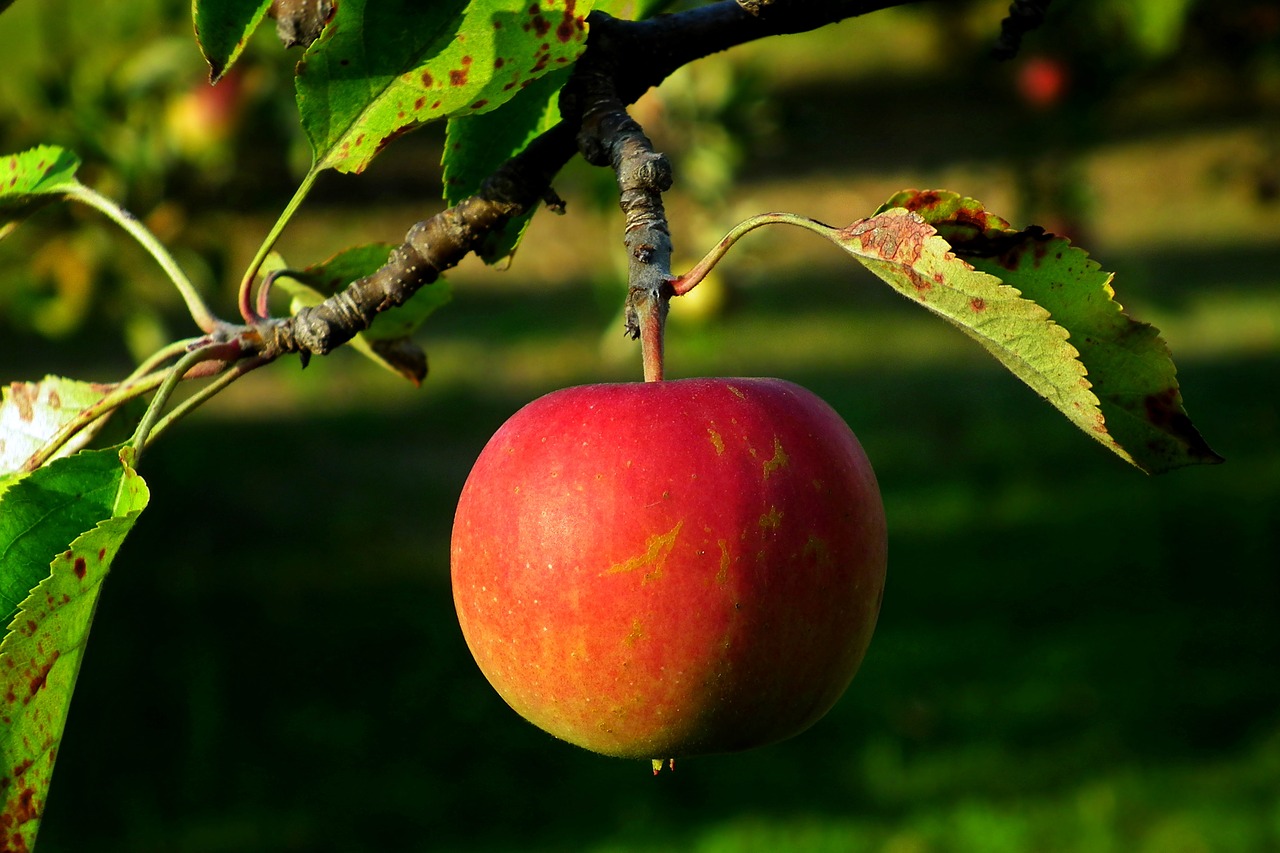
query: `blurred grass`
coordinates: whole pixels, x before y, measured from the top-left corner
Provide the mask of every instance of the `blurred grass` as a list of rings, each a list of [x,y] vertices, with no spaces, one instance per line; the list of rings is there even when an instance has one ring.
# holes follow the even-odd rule
[[[638,378],[637,353],[619,341],[615,211],[595,204],[596,177],[577,167],[563,181],[571,215],[539,218],[512,270],[500,274],[469,263],[452,275],[456,300],[423,330],[433,373],[420,392],[342,352],[300,371],[285,363],[252,375],[164,439],[143,462],[154,495],[104,595],[61,752],[39,850],[55,851],[886,851],[1280,851],[1280,300],[1280,206],[1260,200],[1235,168],[1265,149],[1273,127],[1257,117],[1188,108],[1175,122],[1136,115],[1071,147],[1091,192],[1089,249],[1117,278],[1118,297],[1136,316],[1158,322],[1174,350],[1190,415],[1228,464],[1148,478],[1105,453],[953,330],[921,314],[811,236],[783,231],[751,237],[725,266],[726,308],[699,322],[675,304],[668,360],[672,374],[775,374],[803,383],[831,402],[857,431],[878,471],[890,520],[890,582],[880,626],[863,670],[834,712],[803,737],[747,754],[690,759],[655,780],[644,765],[600,758],[553,741],[510,713],[474,667],[455,624],[448,588],[448,536],[454,501],[472,461],[496,426],[530,398],[565,384]],[[1038,147],[1058,119],[1028,117],[983,78],[954,73],[955,50],[927,16],[908,10],[747,54],[743,64],[763,63],[775,101],[730,192],[707,212],[670,193],[678,246],[700,242],[682,224],[706,216],[725,228],[742,213],[783,207],[840,223],[866,214],[902,186],[944,185],[1021,216],[1016,151]],[[428,203],[402,194],[434,175],[439,142],[428,133],[404,139],[361,180],[327,178],[282,247],[292,262],[316,260],[353,241],[397,239]],[[5,380],[55,370],[103,380],[125,359],[110,329],[92,328],[60,346],[14,333],[0,339]],[[274,215],[264,193],[250,209],[203,207],[188,213],[204,241],[226,248],[219,300]]]

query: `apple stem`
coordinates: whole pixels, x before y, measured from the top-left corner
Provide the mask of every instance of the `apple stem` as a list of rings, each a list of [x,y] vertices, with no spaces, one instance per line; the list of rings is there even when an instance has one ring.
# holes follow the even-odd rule
[[[664,377],[665,333],[665,323],[669,298],[661,294],[646,294],[651,298],[645,298],[637,311],[642,356],[643,376],[646,382],[662,381]]]
[[[830,226],[806,217],[791,213],[771,212],[757,215],[747,219],[735,226],[688,272],[672,279],[670,283],[672,295],[679,296],[687,294],[703,280],[736,242],[747,233],[765,225],[784,224],[799,226],[818,233],[828,233],[832,230]]]

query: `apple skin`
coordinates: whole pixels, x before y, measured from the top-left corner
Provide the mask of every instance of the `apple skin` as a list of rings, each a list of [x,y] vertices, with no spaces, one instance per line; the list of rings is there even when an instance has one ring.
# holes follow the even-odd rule
[[[585,386],[554,391],[519,410],[487,443],[464,486],[453,525],[451,563],[453,594],[462,632],[482,672],[514,711],[558,738],[609,756],[657,759],[742,750],[791,737],[820,719],[845,691],[864,657],[879,613],[886,567],[886,523],[875,475],[858,441],[839,415],[814,394],[785,380],[718,378]]]

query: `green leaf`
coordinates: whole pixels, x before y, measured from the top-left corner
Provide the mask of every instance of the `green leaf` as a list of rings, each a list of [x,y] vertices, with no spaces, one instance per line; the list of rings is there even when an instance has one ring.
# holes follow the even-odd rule
[[[210,68],[210,83],[216,83],[238,58],[250,37],[265,16],[272,0],[194,0],[192,10],[196,40]]]
[[[80,186],[75,174],[80,164],[79,157],[58,146],[40,146],[18,154],[0,155],[0,213],[13,214],[9,216],[0,215],[0,237],[12,230],[6,224],[27,215],[37,208],[66,193],[70,187]]]
[[[476,193],[487,178],[533,139],[556,124],[560,118],[557,101],[559,92],[569,77],[570,69],[563,69],[546,75],[522,90],[499,111],[450,119],[447,128],[444,162],[444,198],[450,206]],[[531,210],[509,222],[499,231],[488,236],[478,253],[489,264],[504,260],[514,253],[534,213]]]
[[[131,449],[86,452],[37,472],[11,488],[3,498],[7,509],[15,491],[49,471],[45,478],[61,481],[60,494],[73,487],[106,500],[94,504],[101,512],[79,528],[80,534],[55,546],[59,536],[42,535],[39,542],[45,547],[42,579],[24,599],[0,647],[0,794],[4,800],[0,821],[4,834],[4,849],[31,850],[47,800],[53,768],[102,583],[121,545],[150,497],[146,485],[131,467]],[[51,511],[56,514],[77,513],[76,524],[90,517],[65,504]],[[8,575],[9,555],[0,550],[0,569]]]
[[[1157,473],[1188,465],[1223,461],[1206,443],[1185,413],[1169,348],[1152,325],[1132,320],[1114,298],[1113,277],[1068,240],[1036,228],[1017,232],[1007,221],[986,211],[979,202],[950,193],[909,191],[894,197],[886,205],[913,210],[938,231],[960,258],[1018,290],[1048,310],[1056,323],[1066,329],[1084,367],[1091,392],[1098,399],[1099,413],[1076,422],[1097,440],[1146,472]]]
[[[48,442],[61,428],[113,390],[115,386],[85,382],[47,375],[40,383],[15,382],[0,391],[0,475],[20,470],[25,462]],[[84,430],[59,451],[59,455],[71,455],[92,437],[92,431]]]
[[[379,313],[370,328],[358,334],[351,344],[355,349],[381,366],[418,384],[426,376],[426,357],[410,338],[430,315],[450,300],[451,292],[446,281],[440,280],[419,289],[405,304]],[[390,244],[369,244],[348,249],[321,263],[277,279],[276,286],[292,296],[291,313],[318,304],[350,283],[375,272],[386,263],[393,248]]]
[[[103,518],[108,517],[119,482],[119,461],[114,450],[84,451],[72,457],[55,461],[12,483],[0,496],[0,624],[7,624],[33,586],[46,576],[51,555],[62,552],[74,538]]]
[[[360,172],[392,138],[429,121],[495,110],[543,74],[574,62],[584,48],[590,0],[471,0],[434,0],[430,4],[403,0],[343,0],[322,36],[307,49],[296,79],[298,103],[304,130],[313,147],[314,169],[334,168],[344,172]]]

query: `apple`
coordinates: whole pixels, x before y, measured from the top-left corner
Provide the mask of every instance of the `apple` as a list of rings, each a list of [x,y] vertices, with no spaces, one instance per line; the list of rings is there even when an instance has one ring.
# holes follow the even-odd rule
[[[1016,89],[1023,102],[1038,110],[1047,110],[1059,104],[1065,97],[1070,87],[1070,72],[1065,62],[1059,58],[1042,55],[1033,55],[1026,58],[1017,69],[1015,81]]]
[[[167,138],[171,147],[179,156],[192,163],[206,165],[230,157],[230,149],[242,125],[249,93],[244,74],[238,69],[232,69],[215,86],[203,81],[195,83],[172,99],[166,107],[164,119]]]
[[[844,693],[864,657],[879,613],[886,567],[886,522],[875,475],[857,439],[837,413],[813,393],[783,380],[715,378],[583,386],[556,391],[527,405],[502,426],[483,449],[462,489],[450,544],[453,593],[462,633],[483,674],[515,712],[558,738],[605,755],[656,760],[741,750],[791,737],[818,721]]]

